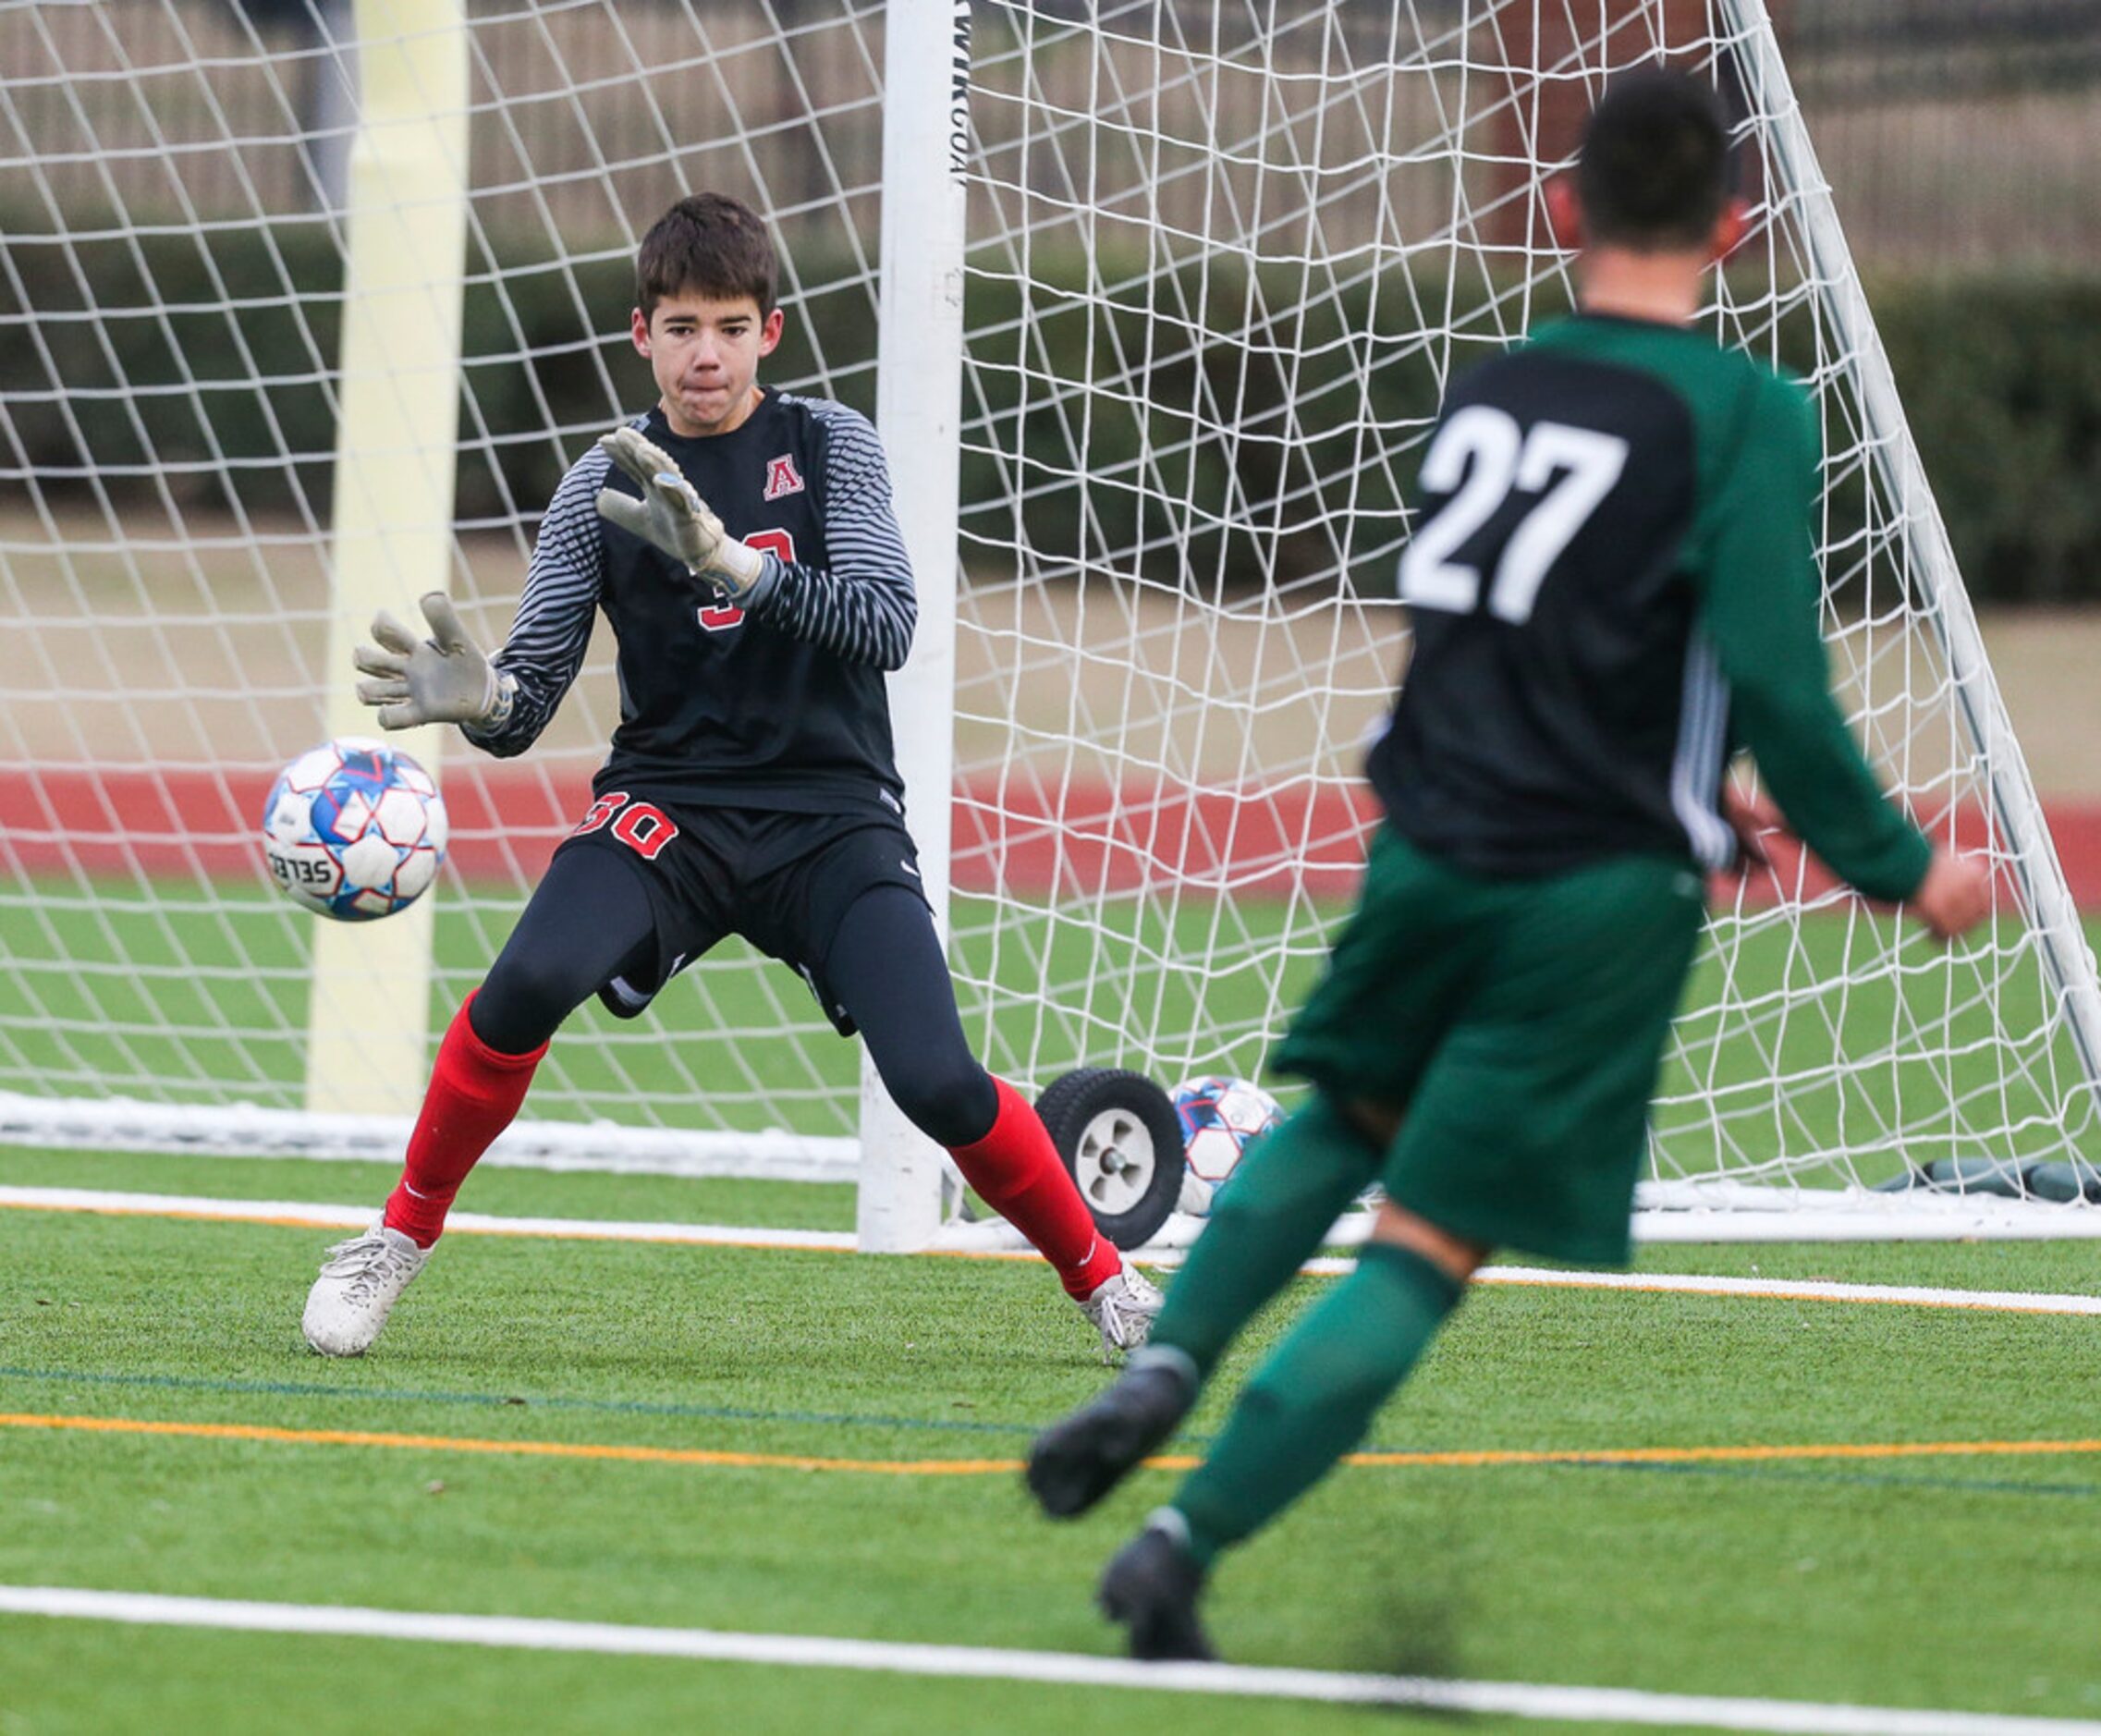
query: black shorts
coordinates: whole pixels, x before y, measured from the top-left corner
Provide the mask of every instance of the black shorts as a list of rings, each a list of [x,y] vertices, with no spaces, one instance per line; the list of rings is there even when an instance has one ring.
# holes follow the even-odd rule
[[[580,850],[610,851],[642,877],[655,919],[656,956],[650,980],[618,977],[600,996],[614,1012],[638,1014],[670,978],[733,933],[800,972],[840,1034],[852,1035],[854,1025],[824,979],[824,965],[841,921],[854,900],[877,886],[905,886],[925,902],[912,839],[900,821],[882,813],[817,813],[652,802],[645,797],[611,792],[600,797],[556,853]]]

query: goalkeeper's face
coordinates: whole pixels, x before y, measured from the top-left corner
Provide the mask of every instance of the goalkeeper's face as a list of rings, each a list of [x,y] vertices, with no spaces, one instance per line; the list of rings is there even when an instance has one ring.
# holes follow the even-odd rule
[[[695,293],[682,293],[661,300],[646,319],[639,309],[632,314],[632,335],[637,350],[649,360],[671,432],[684,438],[726,434],[741,424],[757,403],[756,378],[760,361],[777,346],[784,323],[780,309],[762,317],[757,301],[747,296],[721,301]]]

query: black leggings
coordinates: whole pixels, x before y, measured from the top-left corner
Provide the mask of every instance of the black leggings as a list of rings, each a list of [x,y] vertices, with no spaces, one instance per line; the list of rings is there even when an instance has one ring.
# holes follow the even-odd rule
[[[955,1002],[952,983],[927,909],[915,894],[902,886],[877,886],[853,900],[818,972],[858,1027],[885,1085],[904,1114],[934,1142],[949,1148],[972,1143],[990,1131],[998,1111],[992,1078],[970,1053]],[[647,981],[657,966],[654,921],[647,892],[634,870],[604,851],[575,850],[556,855],[471,1004],[470,1023],[480,1039],[500,1054],[526,1054],[548,1041],[568,1015],[615,975]]]

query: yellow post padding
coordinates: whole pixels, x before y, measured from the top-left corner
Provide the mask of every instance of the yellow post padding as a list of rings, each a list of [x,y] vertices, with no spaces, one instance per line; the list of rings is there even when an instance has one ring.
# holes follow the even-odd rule
[[[463,0],[356,0],[360,119],[350,155],[340,414],[334,487],[331,605],[324,686],[329,735],[380,735],[369,711],[355,701],[351,653],[382,606],[421,630],[416,598],[450,584],[469,163],[469,44]],[[373,923],[317,923],[309,1013],[306,1099],[310,1111],[413,1114],[425,1083],[433,911],[443,886],[406,911]],[[443,731],[427,727],[389,737],[437,776]]]

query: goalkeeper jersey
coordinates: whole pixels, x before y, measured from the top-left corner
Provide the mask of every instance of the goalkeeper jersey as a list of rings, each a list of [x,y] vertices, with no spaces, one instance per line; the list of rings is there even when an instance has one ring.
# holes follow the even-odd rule
[[[1914,891],[1931,854],[1924,837],[1883,795],[1829,692],[1812,532],[1819,457],[1811,405],[1799,385],[1686,328],[1586,314],[1555,324],[1457,383],[1423,458],[1419,515],[1399,574],[1414,646],[1390,727],[1371,751],[1369,774],[1396,829],[1430,852],[1491,876],[1551,874],[1618,853],[1671,853],[1716,869],[1733,860],[1734,836],[1718,811],[1719,783],[1731,750],[1747,746],[1790,824],[1834,871],[1868,895],[1899,899]]]
[[[763,572],[744,607],[737,607],[651,544],[599,517],[594,501],[602,488],[641,493],[595,445],[563,477],[541,526],[517,617],[495,665],[518,681],[512,713],[496,729],[464,731],[474,744],[502,757],[524,752],[546,726],[581,666],[599,610],[616,633],[620,720],[594,787],[678,802],[820,813],[878,809],[902,814],[903,786],[896,768],[884,672],[904,663],[917,616],[910,569],[893,513],[884,453],[866,418],[839,404],[768,390],[745,422],[726,434],[686,439],[671,433],[659,408],[633,423],[671,457],[731,533],[764,554]]]

